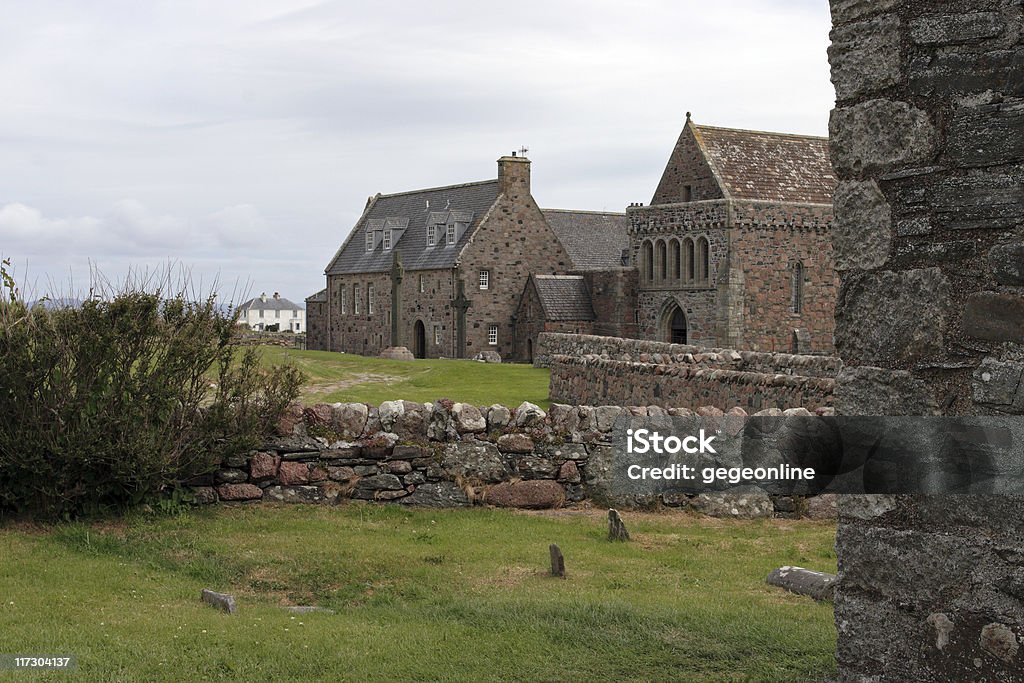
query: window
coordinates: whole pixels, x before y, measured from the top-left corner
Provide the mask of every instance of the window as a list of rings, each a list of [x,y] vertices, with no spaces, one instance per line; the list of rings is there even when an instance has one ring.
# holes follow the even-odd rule
[[[275,318],[279,319],[280,317],[280,313],[281,313],[280,309],[276,309],[275,312]]]
[[[659,240],[656,246],[656,267],[658,282],[665,282],[667,279],[668,270],[667,269],[667,247],[665,241]]]
[[[794,314],[802,314],[802,306],[804,282],[804,267],[802,263],[798,261],[791,266],[793,271],[792,278],[792,310]]]
[[[650,241],[645,241],[642,248],[642,271],[645,278],[648,282],[652,282],[654,278],[654,268],[653,245]]]
[[[447,225],[446,240],[448,245],[454,245],[456,240],[456,228],[454,223]]]
[[[340,300],[340,308],[342,316],[347,314],[347,297],[345,288],[342,284],[338,289],[338,293]]]
[[[361,292],[360,291],[360,287],[357,285],[353,285],[353,311],[355,315],[359,315],[361,310],[360,301]]]
[[[392,231],[386,229],[383,234],[383,249],[387,251],[391,249]]]
[[[264,318],[264,310],[260,309],[259,312],[259,316],[261,319]]]
[[[706,238],[702,237],[697,240],[697,261],[698,269],[697,278],[699,283],[703,284],[707,284],[709,279],[709,244]]]
[[[479,273],[479,290],[485,290],[489,289],[489,270],[481,270]]]
[[[367,315],[374,315],[374,284],[368,284],[367,289]]]
[[[434,325],[434,345],[441,345],[441,327],[438,325]]]
[[[488,326],[488,344],[493,346],[498,344],[498,326],[493,324]]]
[[[688,202],[692,201],[692,185],[685,185],[683,188],[683,202]]]
[[[668,244],[668,250],[669,276],[671,280],[678,283],[681,279],[680,260],[680,252],[681,250],[679,241],[673,238]]]
[[[695,251],[693,239],[687,238],[684,241],[683,252],[684,250],[683,269],[683,277],[685,282],[689,284],[693,283],[695,276]]]
[[[422,275],[418,275],[418,289],[420,293],[425,293],[425,286],[424,279]]]
[[[365,245],[366,251],[373,251],[374,247],[374,234],[372,230],[367,229],[365,239]]]

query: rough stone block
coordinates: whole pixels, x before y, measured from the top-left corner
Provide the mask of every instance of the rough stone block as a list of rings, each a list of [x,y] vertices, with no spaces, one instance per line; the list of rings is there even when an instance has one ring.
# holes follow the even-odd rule
[[[918,362],[922,358],[942,354],[950,304],[950,287],[947,279],[938,267],[899,272],[875,271],[849,277],[844,281],[836,309],[836,348],[842,358],[882,367]]]
[[[947,154],[952,162],[960,167],[989,166],[1018,162],[1024,158],[1024,136],[1019,133],[1024,127],[1024,100],[1011,100],[995,104],[961,108],[955,112],[947,136]]]
[[[830,148],[834,166],[841,177],[851,177],[864,173],[880,173],[930,161],[936,154],[936,132],[927,113],[904,102],[876,99],[848,107],[841,107],[834,110],[830,119]]]
[[[910,36],[915,43],[922,45],[945,45],[969,43],[999,36],[1005,28],[1005,23],[1001,15],[995,12],[975,12],[974,13],[943,15],[931,15],[919,18],[910,23]],[[897,55],[894,61],[899,61]]]
[[[500,507],[527,509],[549,509],[561,507],[565,501],[565,491],[561,485],[551,480],[529,480],[531,481],[508,482],[501,483],[488,489],[484,499],[486,503]]]
[[[894,15],[883,15],[836,28],[832,33],[832,43],[828,51],[829,59],[832,66],[832,80],[835,86],[838,100],[842,101],[896,85],[901,78],[900,45],[900,19]]]
[[[254,454],[250,462],[250,474],[252,479],[256,481],[270,479],[274,478],[277,474],[278,468],[281,462],[281,458],[271,453],[263,452],[259,452]]]
[[[400,499],[401,504],[414,506],[436,508],[465,507],[471,504],[466,494],[459,486],[452,482],[434,482],[417,486],[414,492],[410,495]]]
[[[962,325],[965,333],[977,339],[998,342],[1024,342],[1024,296],[994,292],[978,292],[968,297],[964,310]]]
[[[279,468],[278,477],[280,483],[286,486],[309,483],[310,479],[309,464],[301,462],[282,462]]]
[[[1018,396],[1018,390],[1024,370],[1024,364],[1012,362],[1001,362],[994,358],[989,357],[984,360],[973,376],[973,399],[975,403],[999,406],[1011,406],[1016,403]]]
[[[870,366],[844,367],[837,378],[835,393],[836,413],[842,415],[938,415],[939,411],[934,395],[926,383],[906,371],[896,371]]]
[[[201,600],[205,603],[229,614],[237,613],[237,607],[234,597],[228,594],[220,593],[207,589],[203,589],[201,593]]]
[[[890,11],[897,6],[899,0],[831,0],[831,9],[833,24],[840,25],[855,21],[871,14]]]
[[[493,482],[502,481],[513,473],[506,457],[492,444],[484,442],[461,442],[447,445],[442,456],[441,467],[451,477],[468,478],[477,479],[484,482]]]
[[[1020,242],[997,245],[990,250],[988,256],[988,264],[997,283],[1010,286],[1024,286],[1024,243]]]
[[[833,601],[835,592],[836,575],[806,569],[792,566],[786,566],[773,570],[766,579],[767,584],[782,588],[796,594],[808,596],[818,601]]]
[[[257,486],[250,484],[225,484],[217,487],[217,492],[222,501],[239,501],[258,500],[263,497],[263,490]]]

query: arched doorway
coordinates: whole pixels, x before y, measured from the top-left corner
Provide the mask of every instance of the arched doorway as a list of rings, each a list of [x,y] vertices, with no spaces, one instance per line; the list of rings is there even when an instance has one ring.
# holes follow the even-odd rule
[[[670,343],[680,344],[684,344],[688,343],[688,327],[686,315],[677,303],[672,302],[665,311],[663,318],[663,338]]]
[[[413,352],[415,357],[419,359],[426,358],[426,336],[425,327],[422,321],[417,320],[414,327],[414,348]]]
[[[527,338],[527,361],[532,364],[533,362],[533,343],[532,339]]]

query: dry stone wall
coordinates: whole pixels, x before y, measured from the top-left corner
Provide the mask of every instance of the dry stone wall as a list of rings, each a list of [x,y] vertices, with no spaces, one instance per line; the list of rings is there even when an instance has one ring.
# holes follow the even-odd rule
[[[225,460],[219,470],[188,481],[200,504],[253,502],[335,504],[348,499],[429,507],[461,507],[479,504],[531,509],[546,509],[586,501],[623,507],[661,505],[728,517],[795,516],[802,510],[826,516],[836,508],[832,497],[821,496],[809,505],[789,497],[770,497],[764,494],[671,495],[643,498],[618,498],[611,489],[612,428],[620,415],[693,415],[687,409],[596,407],[553,404],[548,413],[527,402],[514,409],[498,405],[483,407],[445,401],[426,404],[392,400],[377,407],[360,404],[293,406],[278,426],[278,434],[261,449]],[[719,408],[700,408],[700,415],[723,415]],[[729,414],[742,415],[744,411],[734,408]]]
[[[832,160],[839,180],[833,241],[841,287],[836,312],[836,348],[845,365],[835,392],[839,414],[1024,414],[1024,92],[1024,26],[1021,0],[830,0],[834,27],[829,54],[838,101],[830,123]],[[848,497],[844,502],[837,540],[839,575],[836,608],[840,681],[1024,681],[1024,498],[947,496],[940,498]]]

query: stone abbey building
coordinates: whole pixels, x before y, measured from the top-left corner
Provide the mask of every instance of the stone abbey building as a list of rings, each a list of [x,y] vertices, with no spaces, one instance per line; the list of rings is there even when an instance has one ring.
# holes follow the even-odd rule
[[[371,198],[356,225],[326,268],[326,288],[307,299],[308,348],[375,355],[390,347],[405,346],[417,357],[470,358],[490,350],[509,360],[530,361],[540,332],[562,332],[657,340],[766,351],[831,352],[836,281],[831,253],[832,194],[835,186],[828,155],[828,139],[698,126],[688,117],[650,206],[634,205],[625,214],[541,209],[531,194],[529,159],[515,154],[498,159],[498,179]]]

